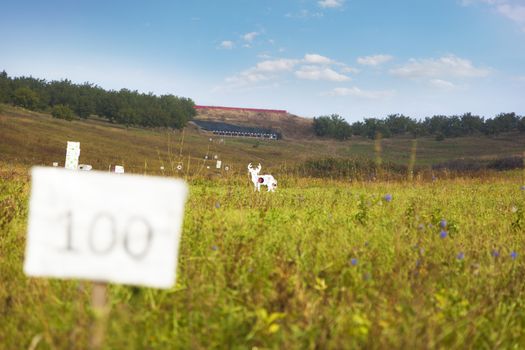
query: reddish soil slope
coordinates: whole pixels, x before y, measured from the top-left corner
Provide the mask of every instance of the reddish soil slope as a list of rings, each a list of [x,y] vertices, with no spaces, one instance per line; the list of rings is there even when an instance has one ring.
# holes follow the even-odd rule
[[[210,106],[196,106],[197,114],[195,119],[224,122],[235,125],[268,128],[280,132],[285,139],[296,139],[313,138],[314,134],[312,128],[312,124],[313,120],[296,116],[288,113],[284,110],[274,110],[247,108],[221,107]]]

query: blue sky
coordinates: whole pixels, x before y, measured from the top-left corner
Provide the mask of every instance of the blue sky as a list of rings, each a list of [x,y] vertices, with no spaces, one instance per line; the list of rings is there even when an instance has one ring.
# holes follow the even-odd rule
[[[0,28],[0,68],[15,76],[29,75],[50,80],[67,78],[79,83],[88,81],[108,89],[126,88],[158,94],[168,93],[192,98],[197,104],[282,109],[307,117],[337,113],[351,121],[369,117],[383,117],[392,113],[402,113],[418,118],[432,115],[471,112],[490,117],[500,112],[513,111],[525,115],[525,0],[278,0],[108,1],[90,0],[38,1],[18,0],[2,4]]]

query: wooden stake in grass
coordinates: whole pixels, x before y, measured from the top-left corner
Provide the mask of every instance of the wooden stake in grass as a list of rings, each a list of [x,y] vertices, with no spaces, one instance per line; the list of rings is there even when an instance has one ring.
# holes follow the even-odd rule
[[[377,178],[382,178],[382,158],[381,153],[382,155],[382,134],[378,131],[375,136],[374,148],[375,152],[376,159],[376,168]]]
[[[410,181],[410,183],[413,179],[413,174],[416,160],[417,146],[417,139],[413,139],[412,142],[410,159],[408,167],[408,181]]]
[[[525,185],[525,152],[523,152],[522,161],[523,161],[523,165],[522,180],[522,185]]]
[[[188,154],[188,159],[186,171],[185,178],[187,180],[189,175],[190,167],[191,156],[192,155]]]
[[[107,327],[107,323],[110,310],[107,299],[107,283],[103,282],[94,282],[93,284],[91,304],[95,319],[92,325],[90,341],[90,350],[97,350],[101,349],[104,342]]]

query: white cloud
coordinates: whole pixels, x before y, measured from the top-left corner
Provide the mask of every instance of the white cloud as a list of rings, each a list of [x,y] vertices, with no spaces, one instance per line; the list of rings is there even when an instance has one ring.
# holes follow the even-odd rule
[[[330,68],[325,68],[317,66],[302,66],[299,70],[295,72],[295,76],[300,79],[315,80],[324,80],[338,82],[342,82],[351,80],[351,78],[345,75],[339,73],[335,71]]]
[[[304,60],[306,63],[317,64],[329,64],[334,63],[332,62],[334,61],[329,58],[321,55],[315,54],[307,54],[304,56]]]
[[[258,63],[254,69],[261,72],[266,72],[289,71],[300,61],[292,59],[276,59],[274,60],[269,60],[263,61]]]
[[[335,88],[326,95],[335,96],[349,96],[367,99],[380,99],[390,97],[394,95],[395,91],[389,90],[363,90],[355,86],[350,88],[338,87],[340,88]]]
[[[234,48],[235,45],[234,45],[233,41],[227,40],[223,41],[222,41],[220,45],[220,48],[225,49],[230,49]]]
[[[441,79],[431,79],[429,82],[431,86],[435,87],[440,89],[449,90],[456,88],[456,85],[453,83],[449,81]]]
[[[495,0],[460,0],[460,2],[463,6],[467,6],[471,5],[475,3],[481,3],[494,4],[495,2]]]
[[[525,5],[512,4],[508,3],[504,3],[497,6],[497,11],[504,16],[520,25],[523,30],[525,30]]]
[[[242,37],[245,41],[250,43],[251,42],[261,33],[258,32],[251,32],[244,34]]]
[[[265,81],[271,80],[277,78],[276,74],[292,70],[299,61],[291,59],[276,59],[274,60],[267,60],[257,63],[257,65],[225,79],[226,83],[232,87],[240,87]]]
[[[374,55],[370,56],[360,57],[357,59],[357,63],[362,65],[377,66],[387,62],[393,59],[393,57],[389,55],[381,54],[377,55]]]
[[[345,0],[320,0],[319,2],[318,0],[318,5],[323,8],[334,8],[341,7],[344,3]]]
[[[305,19],[316,18],[320,18],[324,16],[322,12],[310,12],[309,10],[303,9],[296,13],[287,13],[284,17],[290,18]]]
[[[224,88],[234,88],[251,86],[259,84],[262,82],[275,81],[287,74],[293,73],[297,79],[301,79],[319,81],[344,82],[352,79],[344,73],[354,73],[358,70],[349,67],[328,57],[313,53],[309,53],[304,55],[302,59],[281,58],[277,59],[270,59],[266,53],[258,57],[265,59],[253,66],[239,73],[225,79],[227,86]]]
[[[261,53],[256,56],[261,59],[267,60],[272,58],[272,57],[269,53],[265,52]]]
[[[236,87],[246,85],[252,83],[257,83],[263,81],[271,80],[271,76],[250,69],[242,72],[234,76],[225,79],[226,83]]]
[[[485,77],[490,74],[490,70],[486,68],[479,68],[474,66],[471,61],[453,55],[449,55],[436,59],[432,58],[428,59],[410,59],[408,63],[401,67],[390,70],[390,73],[396,76],[408,78],[418,78],[425,77],[442,79],[446,77],[473,78],[478,77]]]
[[[486,4],[488,6],[492,7],[496,12],[510,20],[520,26],[523,31],[525,31],[525,4],[523,0],[461,0],[461,4],[464,6],[467,6],[478,3]]]
[[[355,74],[360,72],[360,70],[356,68],[350,67],[343,64],[342,67],[341,72],[346,73],[355,73]]]

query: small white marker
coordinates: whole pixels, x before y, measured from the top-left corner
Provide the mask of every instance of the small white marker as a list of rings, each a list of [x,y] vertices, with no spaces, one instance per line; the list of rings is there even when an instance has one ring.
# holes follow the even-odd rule
[[[124,167],[119,165],[115,165],[115,169],[114,169],[116,174],[124,174],[125,172]]]
[[[78,166],[78,170],[84,171],[88,171],[92,170],[92,165],[86,164],[81,164]]]

